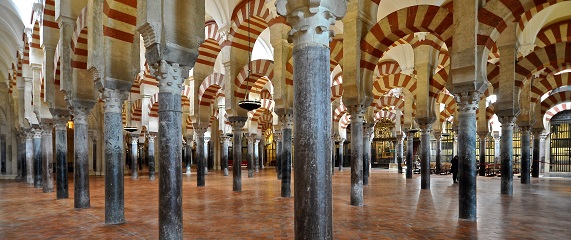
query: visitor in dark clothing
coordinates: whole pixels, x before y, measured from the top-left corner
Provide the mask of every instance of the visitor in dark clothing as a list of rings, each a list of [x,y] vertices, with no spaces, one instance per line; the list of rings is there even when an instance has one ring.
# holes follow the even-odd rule
[[[452,173],[453,183],[457,183],[458,165],[458,156],[456,155],[451,161],[451,167],[450,172]]]

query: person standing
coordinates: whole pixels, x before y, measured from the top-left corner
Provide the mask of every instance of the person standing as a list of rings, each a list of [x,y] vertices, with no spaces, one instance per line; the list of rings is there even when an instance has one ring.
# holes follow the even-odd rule
[[[451,161],[451,167],[450,172],[452,173],[453,183],[457,183],[458,165],[458,156],[456,155]]]

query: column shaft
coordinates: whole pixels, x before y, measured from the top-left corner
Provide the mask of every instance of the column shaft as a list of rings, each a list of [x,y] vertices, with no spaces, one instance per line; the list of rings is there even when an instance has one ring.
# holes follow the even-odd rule
[[[463,219],[474,220],[476,219],[477,210],[476,185],[476,158],[475,153],[476,149],[476,111],[480,97],[479,92],[468,92],[459,94],[460,101],[458,105],[458,154],[459,158],[458,165],[459,197],[459,218]]]
[[[90,109],[78,107],[74,107],[73,114],[74,112],[74,157],[75,161],[74,168],[74,207],[82,209],[90,207],[89,171],[88,140],[88,133],[87,116]]]
[[[233,116],[229,118],[229,122],[230,120],[233,130],[233,191],[241,192],[241,182],[241,171],[242,149],[242,128],[245,124],[248,118],[239,116]]]
[[[5,175],[7,173],[6,160],[6,139],[5,135],[1,135],[0,138],[0,169],[1,174]]]
[[[421,134],[420,138],[421,150],[420,154],[421,164],[421,189],[430,189],[430,158],[431,158],[430,154],[431,150],[430,141],[430,125],[421,125]]]
[[[275,136],[274,138],[276,142],[276,163],[277,179],[280,180],[282,179],[282,164],[281,162],[283,150],[282,134],[282,130],[279,130],[279,132],[275,132],[274,135]]]
[[[35,185],[35,171],[34,154],[34,150],[33,145],[34,147],[33,138],[33,132],[30,132],[26,134],[25,147],[23,150],[25,157],[26,175],[26,179],[28,184]]]
[[[435,167],[435,174],[440,174],[441,172],[441,165],[442,161],[441,160],[442,157],[441,153],[442,145],[441,137],[441,133],[435,133],[436,142],[436,146]]]
[[[44,123],[42,127],[43,127],[42,136],[42,178],[42,187],[44,193],[52,192],[54,191],[53,170],[53,152],[52,131],[53,127],[51,123]]]
[[[508,116],[506,117],[500,117],[502,135],[500,140],[501,158],[501,194],[508,195],[512,195],[513,193],[513,138],[514,116]]]
[[[34,187],[37,188],[42,188],[42,133],[41,129],[37,128],[39,129],[34,129],[33,146],[33,160],[34,168],[33,166],[34,172]]]
[[[255,172],[259,172],[259,167],[260,165],[259,160],[260,162],[259,155],[259,144],[260,140],[258,139],[256,139],[254,143],[254,164]]]
[[[205,152],[204,133],[206,132],[206,128],[200,127],[196,127],[195,130],[197,148],[196,146],[197,168],[197,185],[198,187],[205,186],[205,182],[206,166]]]
[[[248,174],[248,178],[253,178],[254,172],[254,143],[256,135],[254,134],[250,134],[247,138],[248,142],[247,149],[247,160]]]
[[[400,135],[401,136],[397,136],[397,143],[396,152],[398,173],[401,174],[403,173],[403,166],[402,168],[403,161],[404,143],[404,136]]]
[[[530,149],[530,128],[526,126],[522,126],[521,129],[521,183],[524,184],[530,184],[530,154],[531,156]]]
[[[486,147],[486,143],[487,133],[481,133],[479,137],[480,142],[479,151],[479,175],[481,176],[485,176],[485,170],[486,172],[485,165],[486,167],[485,159],[486,151],[485,153]]]
[[[67,153],[67,130],[66,126],[67,120],[70,117],[66,115],[54,115],[55,125],[55,146],[56,151],[55,155],[56,167],[56,193],[57,199],[64,199],[69,197],[68,188],[68,176]]]
[[[192,148],[192,139],[191,137],[187,137],[186,141],[185,150],[185,161],[186,173],[189,174],[191,173],[191,166]]]
[[[155,153],[154,155],[155,150],[155,146],[154,141],[156,136],[153,134],[149,134],[148,136],[147,134],[148,141],[147,154],[149,169],[149,179],[151,180],[155,180]]]
[[[413,175],[413,155],[414,145],[413,147],[414,141],[413,143],[414,137],[414,133],[412,132],[407,132],[407,146],[406,165],[407,166],[406,173],[406,178],[408,179],[412,179]]]
[[[281,168],[282,176],[281,181],[282,179],[281,190],[281,197],[287,197],[287,198],[291,197],[291,176],[292,154],[292,128],[293,120],[290,116],[286,123],[284,123],[284,126],[282,129],[283,145],[281,157],[281,164],[282,164]],[[290,125],[286,127],[285,125]]]
[[[352,106],[348,107],[351,115],[351,193],[350,197],[351,197],[350,203],[354,206],[363,206],[363,167],[364,169],[363,160],[364,156],[363,155],[363,132],[364,112],[366,107],[358,105],[359,106]]]
[[[540,131],[534,131],[533,134],[533,149],[532,160],[533,158],[532,165],[532,171],[531,175],[535,178],[539,177],[539,173],[540,153]]]
[[[363,134],[363,185],[368,185],[368,181],[370,174],[371,152],[371,136],[374,130],[374,123],[366,123],[365,125],[364,123]]]
[[[228,154],[229,144],[230,138],[225,136],[221,138],[222,145],[221,152],[221,167],[223,171],[223,175],[226,176],[228,176],[229,175],[228,170]]]
[[[344,157],[344,143],[345,139],[342,138],[340,142],[339,143],[339,151],[338,155],[339,163],[338,169],[339,171],[343,171]]]
[[[134,180],[138,178],[139,163],[138,160],[138,134],[131,133],[131,149],[132,169],[132,179]]]

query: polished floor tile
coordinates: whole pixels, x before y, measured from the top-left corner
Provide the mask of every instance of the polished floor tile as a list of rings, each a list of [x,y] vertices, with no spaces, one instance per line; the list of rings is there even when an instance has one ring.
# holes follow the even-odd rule
[[[408,180],[402,175],[387,170],[373,169],[369,183],[364,189],[365,207],[354,207],[349,205],[350,185],[350,168],[342,172],[335,172],[333,179],[334,239],[568,239],[571,234],[569,223],[571,216],[571,180],[559,179],[533,179],[531,185],[521,185],[517,176],[514,181],[514,196],[504,196],[500,195],[500,179],[496,177],[478,177],[477,185],[478,209],[478,221],[472,222],[458,219],[458,185],[452,183],[451,175],[431,175],[431,190],[420,190],[420,176],[415,174],[414,179]],[[80,210],[73,209],[73,179],[70,179],[70,199],[56,200],[55,193],[47,193],[21,182],[0,180],[0,239],[158,239],[158,181],[149,181],[148,176],[144,175],[133,181],[129,175],[125,177],[125,210],[127,223],[118,225],[104,225],[104,177],[90,177],[91,208]],[[276,179],[275,169],[271,168],[256,173],[254,178],[247,178],[247,170],[243,170],[243,192],[237,193],[232,191],[232,176],[224,177],[220,171],[211,171],[206,177],[206,187],[196,187],[196,175],[183,175],[183,214],[185,239],[293,239],[293,198],[285,199],[280,197],[280,181]]]

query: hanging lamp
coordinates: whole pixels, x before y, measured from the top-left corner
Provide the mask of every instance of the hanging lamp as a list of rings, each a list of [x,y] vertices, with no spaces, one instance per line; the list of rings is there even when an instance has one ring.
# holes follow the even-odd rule
[[[250,36],[251,32],[250,23],[250,1],[248,1],[247,6],[248,15],[247,19],[248,33],[248,66],[246,82],[246,90],[245,99],[241,101],[238,103],[239,107],[248,111],[252,111],[261,107],[261,102],[258,100],[250,100],[249,97],[249,81],[251,74],[251,64],[252,52],[250,42]]]

